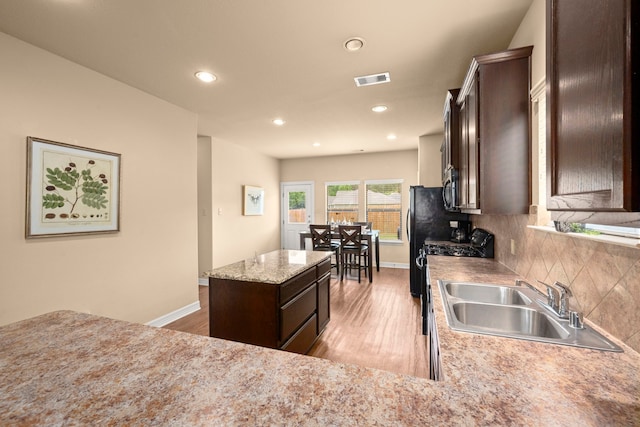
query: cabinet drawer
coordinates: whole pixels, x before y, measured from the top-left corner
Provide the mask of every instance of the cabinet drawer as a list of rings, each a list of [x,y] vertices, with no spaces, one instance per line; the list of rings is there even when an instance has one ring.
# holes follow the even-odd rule
[[[307,353],[313,344],[317,336],[316,331],[316,316],[315,314],[304,323],[304,325],[280,348],[283,350],[296,353],[305,354]]]
[[[280,303],[282,304],[288,301],[294,296],[304,289],[309,285],[315,281],[316,277],[316,268],[311,267],[309,270],[305,271],[281,285],[280,290]]]
[[[285,340],[296,331],[303,322],[316,312],[316,284],[314,283],[280,309],[280,334],[281,340]]]
[[[331,271],[331,258],[329,258],[317,265],[317,276],[315,276],[319,278],[321,277],[325,274]]]

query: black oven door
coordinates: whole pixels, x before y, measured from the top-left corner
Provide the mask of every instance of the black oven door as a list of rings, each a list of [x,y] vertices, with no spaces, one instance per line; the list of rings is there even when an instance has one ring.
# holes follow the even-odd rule
[[[459,211],[459,206],[457,194],[458,178],[458,173],[453,167],[449,167],[445,172],[444,176],[443,185],[443,194],[444,206],[446,210],[454,212]]]

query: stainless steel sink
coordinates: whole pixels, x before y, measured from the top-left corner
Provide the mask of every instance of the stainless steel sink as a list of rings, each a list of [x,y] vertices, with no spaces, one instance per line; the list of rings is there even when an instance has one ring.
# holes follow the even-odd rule
[[[446,291],[449,296],[456,298],[478,302],[494,304],[517,305],[528,305],[533,302],[519,290],[512,287],[506,286],[486,285],[474,283],[456,282],[448,282],[445,286]]]
[[[443,301],[447,323],[451,329],[459,331],[579,347],[608,351],[621,352],[621,348],[590,327],[576,328],[570,326],[568,319],[559,318],[544,308],[544,301],[539,300],[540,295],[529,288],[482,283],[447,281],[438,280],[438,284]]]
[[[488,332],[497,331],[507,334],[527,335],[545,338],[563,339],[568,337],[569,333],[562,326],[545,314],[541,313],[534,309],[520,306],[496,305],[461,302],[452,304],[452,311],[457,322],[466,326],[484,329]]]

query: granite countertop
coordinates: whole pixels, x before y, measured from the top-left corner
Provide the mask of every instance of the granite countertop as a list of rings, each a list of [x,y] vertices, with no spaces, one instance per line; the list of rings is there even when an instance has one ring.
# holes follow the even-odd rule
[[[68,311],[59,311],[0,327],[0,425],[203,425],[307,425],[328,426],[413,425],[435,419],[429,409],[448,405],[448,393],[435,393],[441,387],[426,380],[260,347]],[[451,413],[452,419],[465,416],[470,408],[460,407]]]
[[[521,424],[542,425],[621,426],[640,425],[640,355],[606,332],[587,321],[587,325],[597,330],[623,348],[623,353],[610,352],[454,331],[447,326],[443,303],[437,284],[437,279],[514,285],[515,278],[522,278],[492,259],[430,256],[428,260],[433,293],[435,314],[445,383],[453,383],[457,388],[465,390],[469,398],[475,400],[479,408],[502,408],[499,419],[489,412],[483,424]]]
[[[271,252],[211,270],[205,274],[212,278],[242,281],[260,282],[272,284],[281,284],[308,268],[318,264],[331,256],[332,252],[318,251],[288,250],[277,250]]]
[[[451,331],[447,327],[439,294],[434,286],[435,310],[445,380],[438,382],[254,346],[67,311],[56,312],[0,327],[0,425],[101,425],[368,425],[520,425],[571,426],[640,425],[640,355],[617,341],[625,353],[605,352]],[[431,279],[471,280],[510,284],[516,275],[493,261],[474,258],[430,257]]]

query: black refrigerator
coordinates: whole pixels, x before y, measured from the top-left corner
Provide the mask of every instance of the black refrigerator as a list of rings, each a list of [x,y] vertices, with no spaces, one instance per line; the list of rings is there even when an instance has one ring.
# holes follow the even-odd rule
[[[446,211],[444,205],[442,187],[410,186],[410,206],[408,211],[406,224],[407,230],[407,236],[410,246],[409,262],[410,270],[410,291],[412,296],[419,297],[421,290],[421,276],[416,263],[416,259],[425,240],[440,241],[451,240],[451,230],[449,221],[468,221],[470,217],[466,214]]]

